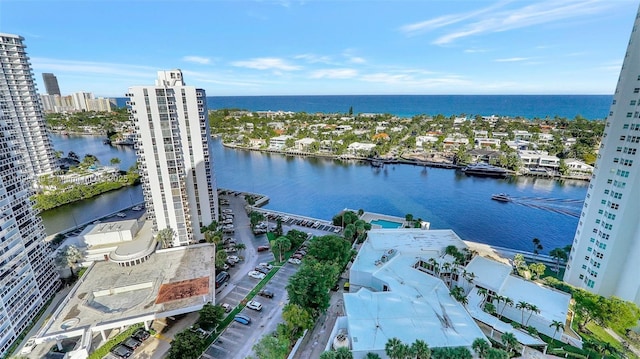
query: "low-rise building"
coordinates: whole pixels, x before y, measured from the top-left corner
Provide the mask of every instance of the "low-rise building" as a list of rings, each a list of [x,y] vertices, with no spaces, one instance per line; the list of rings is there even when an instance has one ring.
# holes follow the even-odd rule
[[[575,175],[590,175],[593,173],[594,167],[576,159],[566,159],[565,162],[566,165],[569,169],[570,174]]]
[[[439,140],[437,135],[432,135],[428,134],[426,135],[420,136],[416,136],[416,146],[418,147],[422,147],[426,144],[431,143],[435,143]]]
[[[501,139],[486,138],[480,137],[476,137],[474,140],[474,144],[476,148],[499,148],[501,143]]]
[[[353,142],[347,147],[347,151],[352,154],[360,156],[365,156],[369,154],[376,146],[376,144],[371,143],[367,143]]]
[[[513,136],[515,140],[529,140],[532,138],[532,134],[527,131],[523,130],[514,130],[513,132]]]
[[[304,139],[296,140],[295,143],[295,149],[301,151],[305,151],[309,150],[309,149],[312,144],[317,142],[317,140],[312,138],[302,138]]]
[[[293,139],[293,137],[289,135],[282,135],[280,136],[274,137],[270,139],[269,145],[269,149],[281,150],[282,149],[286,147],[286,141],[290,139]]]
[[[546,151],[520,150],[518,153],[521,163],[526,167],[541,167],[554,170],[558,169],[560,164],[560,160],[558,157],[549,155]]]

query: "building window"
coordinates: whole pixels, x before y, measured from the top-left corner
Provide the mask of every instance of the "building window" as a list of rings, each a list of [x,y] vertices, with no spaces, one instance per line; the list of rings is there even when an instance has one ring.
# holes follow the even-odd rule
[[[590,241],[592,244],[595,240],[595,238],[591,237],[590,240]]]
[[[634,88],[634,93],[640,93],[640,88]]]

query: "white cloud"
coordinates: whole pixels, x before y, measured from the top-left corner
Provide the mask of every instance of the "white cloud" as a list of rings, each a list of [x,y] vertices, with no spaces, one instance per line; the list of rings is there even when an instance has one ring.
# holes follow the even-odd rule
[[[455,30],[436,39],[433,43],[437,45],[444,45],[468,36],[505,31],[520,28],[564,20],[571,18],[594,14],[602,11],[606,7],[611,4],[595,0],[588,1],[580,0],[553,0],[542,2],[534,3],[514,9],[488,12],[486,16],[475,19],[462,26]],[[457,15],[467,20],[478,15],[477,13],[470,17],[465,14]],[[479,14],[484,14],[484,12],[479,12]]]
[[[184,56],[182,59],[183,61],[200,64],[208,64],[211,62],[210,58],[198,56]]]
[[[322,78],[339,79],[344,79],[353,78],[358,75],[358,71],[354,69],[345,68],[343,69],[322,69],[311,72],[310,77],[316,79]]]
[[[488,50],[484,49],[470,48],[472,49],[467,49],[463,51],[466,53],[481,53],[488,52]]]
[[[503,6],[506,2],[502,1],[486,8],[471,12],[460,14],[446,15],[420,22],[404,25],[400,27],[400,31],[408,35],[413,35],[435,29],[458,23],[494,10]]]
[[[299,59],[307,61],[309,63],[320,63],[329,64],[333,61],[332,60],[330,56],[324,56],[313,54],[302,54],[294,56],[294,59]]]
[[[231,65],[237,67],[241,67],[262,70],[269,70],[292,71],[298,70],[301,68],[299,66],[288,64],[284,59],[278,58],[254,58],[254,59],[239,61],[232,62]]]
[[[528,60],[531,58],[523,57],[512,57],[510,58],[506,58],[496,59],[493,61],[498,62],[519,62]]]

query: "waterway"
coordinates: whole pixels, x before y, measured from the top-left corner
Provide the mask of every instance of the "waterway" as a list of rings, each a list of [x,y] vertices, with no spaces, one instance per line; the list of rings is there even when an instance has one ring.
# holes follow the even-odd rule
[[[328,219],[344,208],[358,209],[404,217],[407,213],[431,222],[432,229],[452,228],[463,239],[523,250],[532,250],[532,238],[540,238],[545,252],[571,243],[578,220],[573,214],[579,213],[589,183],[582,181],[557,181],[548,179],[525,177],[501,179],[469,177],[458,171],[407,165],[387,165],[383,168],[374,168],[366,164],[325,159],[296,157],[224,148],[219,139],[214,139],[214,166],[218,187],[264,194],[272,198],[265,208],[324,219]],[[112,212],[142,201],[141,188],[135,187],[108,193],[96,198],[69,205],[43,213],[43,220],[49,234]],[[106,163],[118,153],[123,165],[135,162],[135,152],[103,145],[100,138],[51,136],[55,147],[94,149],[101,162]],[[490,200],[493,193],[507,193],[518,200],[506,203]],[[75,150],[81,157],[85,152]]]

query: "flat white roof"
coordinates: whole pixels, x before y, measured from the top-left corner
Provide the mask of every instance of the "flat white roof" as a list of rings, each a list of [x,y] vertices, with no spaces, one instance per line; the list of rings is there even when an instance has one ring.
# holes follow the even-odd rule
[[[432,347],[470,346],[475,338],[485,338],[484,334],[462,305],[451,298],[448,287],[439,279],[413,267],[417,261],[439,256],[449,244],[461,248],[467,247],[452,230],[390,229],[372,229],[369,234],[351,268],[352,273],[356,271],[370,273],[372,282],[380,282],[387,286],[388,291],[376,291],[366,288],[366,283],[352,283],[364,287],[356,292],[344,294],[345,313],[348,319],[348,333],[354,351],[372,351],[383,350],[387,340],[395,336],[405,343],[411,343],[418,339],[424,340]],[[377,262],[383,254],[388,256],[385,262]]]
[[[111,222],[99,223],[94,225],[90,225],[80,234],[85,235],[89,235],[102,234],[116,232],[131,230],[136,226],[137,221],[135,218],[130,220],[126,220]]]
[[[571,298],[569,294],[511,275],[511,266],[480,256],[475,256],[466,267],[467,272],[472,272],[477,276],[474,280],[474,284],[495,291],[497,294],[511,298],[516,303],[522,301],[536,305],[541,311],[539,315],[551,321],[556,320],[564,323],[566,318],[570,299]]]

